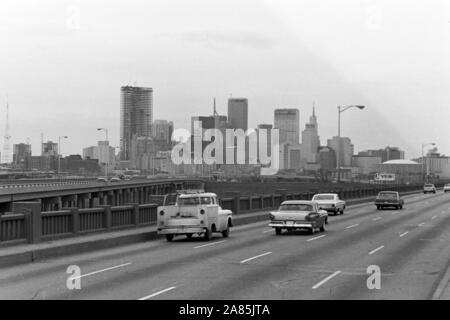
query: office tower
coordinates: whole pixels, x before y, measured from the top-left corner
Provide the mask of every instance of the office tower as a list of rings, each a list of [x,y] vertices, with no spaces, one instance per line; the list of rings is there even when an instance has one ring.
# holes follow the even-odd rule
[[[318,128],[317,119],[315,113],[315,109],[313,106],[313,112],[309,122],[305,126],[305,128],[302,133],[302,160],[306,162],[312,163],[316,162],[317,154],[318,150],[320,146],[320,139],[318,133]]]
[[[58,156],[58,143],[52,142],[53,141],[42,142],[42,156]]]
[[[336,155],[338,156],[339,154],[339,162],[341,167],[349,167],[351,166],[352,158],[354,151],[354,147],[352,143],[351,142],[350,138],[346,137],[339,137],[335,136],[331,139],[328,139],[327,146],[332,149],[336,151]]]
[[[233,129],[242,129],[247,132],[248,126],[248,102],[247,98],[228,98],[228,121],[230,122]]]
[[[152,129],[153,134],[152,135],[155,140],[158,140],[163,141],[167,144],[170,144],[171,142],[172,135],[173,131],[173,122],[165,120],[155,120],[153,124]]]
[[[152,134],[153,108],[153,89],[144,87],[123,86],[121,89],[121,100],[120,131],[120,142],[121,160],[129,160],[131,151],[131,141],[134,135],[146,137],[150,137]]]
[[[279,134],[280,144],[286,143],[293,144],[299,144],[299,109],[275,109],[274,114],[274,128],[279,130]]]
[[[25,164],[27,160],[31,155],[31,145],[29,144],[24,143],[20,143],[18,144],[14,144],[13,147],[13,163],[16,165],[25,165]]]

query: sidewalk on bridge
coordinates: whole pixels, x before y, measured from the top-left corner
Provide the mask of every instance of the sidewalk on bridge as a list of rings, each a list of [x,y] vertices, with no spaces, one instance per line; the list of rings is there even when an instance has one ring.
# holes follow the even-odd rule
[[[146,227],[142,227],[133,229],[125,229],[109,232],[101,232],[49,241],[33,244],[21,244],[4,247],[0,247],[0,268],[10,266],[38,261],[46,259],[107,249],[120,246],[152,240],[158,238],[156,225]],[[269,210],[256,210],[252,212],[240,214],[234,216],[234,224],[235,226],[269,220]],[[347,201],[347,205],[354,205],[373,201],[374,197],[368,197],[366,198],[351,200]]]

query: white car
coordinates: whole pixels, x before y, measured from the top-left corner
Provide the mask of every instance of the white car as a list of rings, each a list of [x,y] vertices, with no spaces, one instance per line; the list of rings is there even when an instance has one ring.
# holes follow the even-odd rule
[[[233,227],[232,211],[223,209],[220,206],[216,194],[212,193],[201,192],[199,193],[188,193],[176,195],[176,199],[175,204],[168,205],[174,196],[173,194],[167,195],[164,200],[163,206],[158,207],[157,224],[158,233],[166,236],[167,241],[172,241],[175,235],[185,235],[190,239],[194,234],[203,235],[205,240],[208,241],[212,238],[212,233],[221,233],[223,237],[229,237],[230,227]]]
[[[443,189],[445,193],[448,192],[450,192],[450,183],[448,183],[444,185]]]
[[[346,203],[345,201],[340,199],[338,194],[330,193],[325,193],[321,194],[317,194],[313,196],[312,201],[317,202],[320,209],[324,210],[328,212],[332,212],[334,214],[344,214],[344,211],[346,207]]]
[[[425,194],[431,192],[429,193],[434,193],[435,195],[436,191],[436,188],[434,184],[425,184],[423,189],[423,193]]]

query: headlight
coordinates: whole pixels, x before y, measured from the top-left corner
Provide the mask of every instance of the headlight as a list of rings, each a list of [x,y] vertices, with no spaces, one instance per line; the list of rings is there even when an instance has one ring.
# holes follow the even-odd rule
[[[203,215],[205,212],[202,208],[200,211],[200,215],[201,213]]]
[[[272,214],[269,214],[269,216],[270,220],[274,220],[275,218],[276,217]]]
[[[160,212],[161,217],[162,216],[164,215],[164,211],[162,209]]]

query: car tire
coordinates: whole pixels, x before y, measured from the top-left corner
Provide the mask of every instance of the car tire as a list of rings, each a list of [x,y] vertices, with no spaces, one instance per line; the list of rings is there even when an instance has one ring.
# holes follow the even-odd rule
[[[380,210],[381,207],[378,205],[377,206],[377,210]]]
[[[324,222],[320,228],[320,232],[325,232],[325,224]]]
[[[315,229],[316,228],[312,227],[309,232],[312,236],[315,232]]]
[[[278,227],[276,227],[275,230],[275,234],[277,235],[281,235],[282,233],[282,229]]]
[[[186,234],[187,239],[191,239],[193,235],[194,234]]]
[[[328,218],[325,219],[325,224],[328,224]]]
[[[229,236],[230,231],[229,224],[226,229],[222,232],[222,235],[224,238],[228,238]]]
[[[166,239],[168,242],[172,242],[174,237],[174,235],[172,234],[166,234]]]
[[[205,233],[204,234],[204,240],[206,241],[210,241],[212,237],[212,231],[210,229],[206,229]]]
[[[341,215],[345,214],[344,213],[344,209],[341,209],[340,212]]]

